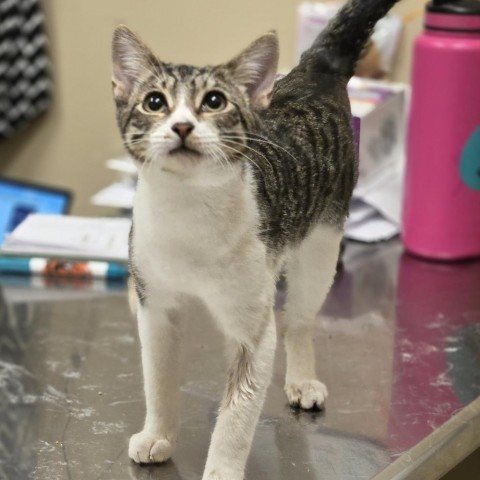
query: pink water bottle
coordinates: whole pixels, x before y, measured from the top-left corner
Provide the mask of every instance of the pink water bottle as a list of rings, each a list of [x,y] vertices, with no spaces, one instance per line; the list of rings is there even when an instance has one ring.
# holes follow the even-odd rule
[[[412,84],[411,114],[409,124],[402,238],[405,248],[412,253],[433,259],[452,260],[480,256],[480,0],[434,0],[427,5],[425,21],[425,30],[415,42]]]

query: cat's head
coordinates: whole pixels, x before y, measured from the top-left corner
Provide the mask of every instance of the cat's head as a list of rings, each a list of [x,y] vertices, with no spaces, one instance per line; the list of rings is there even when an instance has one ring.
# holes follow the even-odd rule
[[[213,168],[224,168],[226,163],[238,162],[246,159],[245,146],[247,135],[255,129],[256,119],[255,112],[268,106],[276,73],[278,58],[278,41],[275,33],[271,32],[259,38],[231,61],[216,66],[198,67],[165,63],[155,56],[147,46],[134,33],[123,25],[115,30],[113,38],[113,91],[117,109],[117,120],[127,149],[138,162],[155,164],[168,171],[177,172],[194,169],[196,165],[207,165]]]

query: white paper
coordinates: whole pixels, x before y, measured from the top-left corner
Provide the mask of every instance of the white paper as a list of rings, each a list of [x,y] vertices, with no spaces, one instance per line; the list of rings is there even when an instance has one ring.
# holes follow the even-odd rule
[[[345,234],[347,238],[358,241],[367,242],[376,242],[384,240],[389,240],[400,233],[401,217],[401,209],[403,190],[403,171],[401,163],[368,183],[355,189],[350,211],[350,215],[345,227]]]
[[[359,189],[354,192],[355,198],[359,198],[376,209],[379,213],[387,219],[397,224],[401,224],[401,207],[403,192],[403,173],[401,168],[393,166],[391,172],[386,172],[374,182]]]
[[[131,224],[131,220],[126,218],[97,218],[55,215],[34,214],[27,217],[12,233],[8,235],[1,249],[1,253],[35,256],[58,256],[70,258],[126,262],[128,258],[128,237]]]
[[[368,222],[364,222],[356,225],[350,225],[346,231],[347,237],[349,239],[367,243],[371,243],[388,240],[396,236],[400,233],[399,227],[377,214],[375,217],[370,218]]]
[[[370,243],[375,242],[388,240],[394,237],[400,233],[399,223],[393,221],[381,215],[375,207],[362,202],[358,200],[352,202],[352,206],[349,218],[345,227],[345,236],[352,240]]]

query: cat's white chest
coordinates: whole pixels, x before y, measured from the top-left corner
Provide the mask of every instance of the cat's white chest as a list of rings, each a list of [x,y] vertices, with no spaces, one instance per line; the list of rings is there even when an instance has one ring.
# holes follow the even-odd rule
[[[156,186],[150,180],[148,185],[140,182],[136,195],[134,211],[134,237],[133,242],[135,263],[149,288],[158,287],[202,296],[203,291],[214,288],[215,283],[219,285],[233,274],[236,265],[248,265],[254,261],[258,265],[265,257],[265,248],[257,236],[257,208],[254,200],[246,185],[236,182],[231,184],[212,187],[193,185],[179,181],[158,182]]]

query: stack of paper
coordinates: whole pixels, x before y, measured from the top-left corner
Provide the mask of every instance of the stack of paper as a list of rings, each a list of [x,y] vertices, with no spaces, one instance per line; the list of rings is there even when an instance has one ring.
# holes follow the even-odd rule
[[[27,217],[12,233],[7,236],[0,253],[7,255],[18,255],[54,258],[64,258],[80,260],[92,260],[126,262],[128,258],[128,237],[131,224],[131,220],[126,218],[96,218],[54,215],[33,214]]]

